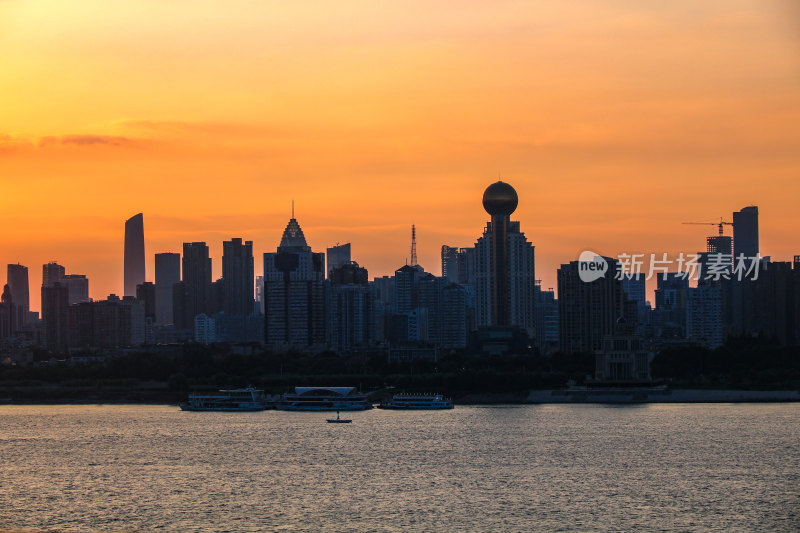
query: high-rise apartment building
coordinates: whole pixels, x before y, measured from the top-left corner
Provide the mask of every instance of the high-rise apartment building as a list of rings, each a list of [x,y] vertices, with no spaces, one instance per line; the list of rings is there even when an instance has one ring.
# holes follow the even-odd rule
[[[468,298],[466,289],[462,285],[450,283],[441,292],[441,339],[440,343],[442,349],[449,350],[466,348],[468,339],[468,309],[467,304]]]
[[[69,306],[68,310],[69,324],[69,345],[76,348],[116,348],[141,346],[145,341],[145,304],[133,297],[125,297],[121,299],[117,296],[112,294],[105,300],[84,302]]]
[[[367,270],[354,262],[349,262],[343,265],[333,268],[329,276],[329,283],[327,309],[328,323],[328,344],[333,351],[342,354],[350,353],[354,347],[364,346],[368,344],[370,340],[372,313],[371,298]]]
[[[441,345],[443,341],[443,297],[444,289],[448,284],[445,278],[433,276],[432,274],[426,274],[419,279],[417,291],[417,308],[427,309],[427,337],[425,340],[436,344]]]
[[[687,293],[686,312],[687,339],[712,349],[720,346],[723,341],[722,303],[721,288],[716,285],[698,285],[698,287],[689,289]]]
[[[458,274],[458,248],[445,245],[443,245],[441,249],[441,255],[442,275],[449,283],[459,283]]]

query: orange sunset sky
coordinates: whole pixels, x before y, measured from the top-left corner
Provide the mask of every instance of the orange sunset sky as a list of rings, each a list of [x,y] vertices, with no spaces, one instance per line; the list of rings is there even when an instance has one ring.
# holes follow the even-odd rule
[[[471,246],[489,218],[480,206],[483,189],[500,175],[517,189],[521,203],[513,217],[536,247],[537,275],[546,287],[554,287],[557,267],[587,248],[602,254],[699,251],[715,227],[681,225],[682,221],[713,221],[751,203],[760,206],[761,253],[783,261],[800,252],[800,6],[792,0],[616,1],[328,1],[0,0],[0,265],[17,261],[30,267],[31,307],[38,310],[42,263],[53,260],[90,278],[90,295],[96,299],[122,292],[123,223],[132,214],[144,212],[148,278],[153,281],[153,253],[180,250],[182,241],[208,241],[216,278],[221,273],[221,242],[235,236],[254,241],[257,275],[262,271],[261,253],[275,250],[295,199],[297,218],[315,252],[339,242],[352,242],[354,258],[375,276],[389,274],[409,257],[410,226],[416,223],[420,265],[439,275],[441,245]]]

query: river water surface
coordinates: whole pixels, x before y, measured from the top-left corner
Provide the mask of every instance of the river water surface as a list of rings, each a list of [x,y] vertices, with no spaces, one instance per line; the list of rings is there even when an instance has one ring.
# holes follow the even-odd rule
[[[459,407],[452,411],[424,412],[373,411],[346,414],[353,424],[326,424],[328,414],[269,411],[254,413],[191,413],[169,406],[0,406],[0,530],[117,531],[642,531],[800,531],[800,404],[674,404],[630,406],[570,405]]]

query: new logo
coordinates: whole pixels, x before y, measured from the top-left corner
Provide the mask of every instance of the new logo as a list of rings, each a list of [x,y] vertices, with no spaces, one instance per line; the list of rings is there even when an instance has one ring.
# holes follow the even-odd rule
[[[584,282],[591,282],[596,280],[605,276],[608,270],[608,263],[604,258],[592,251],[584,251],[579,255],[578,265],[579,277]]]

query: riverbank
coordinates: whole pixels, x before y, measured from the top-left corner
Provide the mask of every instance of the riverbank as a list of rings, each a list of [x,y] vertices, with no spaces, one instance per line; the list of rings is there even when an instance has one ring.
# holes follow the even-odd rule
[[[683,403],[737,403],[760,402],[800,402],[800,391],[794,390],[777,390],[773,391],[755,390],[713,390],[691,389],[644,389],[575,389],[530,391],[524,403]]]
[[[637,403],[745,403],[768,402],[800,402],[800,390],[672,389],[645,388],[637,389],[604,389],[574,388],[521,391],[504,393],[484,392],[453,395],[454,404],[461,405],[536,404],[578,404],[585,403],[612,404]],[[185,394],[159,388],[86,390],[82,388],[37,387],[18,391],[11,395],[7,393],[0,397],[0,405],[75,404],[138,404],[175,405],[185,400]],[[369,395],[375,403],[387,395],[385,390],[380,393]]]

